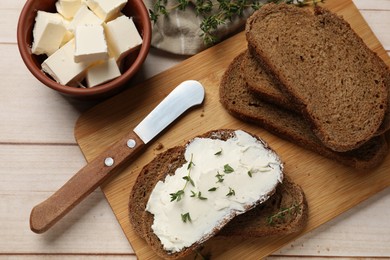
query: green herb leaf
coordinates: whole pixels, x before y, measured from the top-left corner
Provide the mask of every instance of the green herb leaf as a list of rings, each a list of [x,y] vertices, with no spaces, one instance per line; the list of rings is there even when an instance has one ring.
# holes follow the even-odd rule
[[[273,225],[275,224],[275,220],[279,219],[280,220],[285,220],[286,217],[291,216],[298,212],[300,205],[294,203],[291,207],[286,208],[282,208],[276,213],[272,215],[267,218],[267,223],[272,226]]]
[[[217,177],[217,183],[222,183],[224,181],[223,176],[225,175],[221,175],[218,171],[217,174],[215,177]]]
[[[192,221],[190,215],[190,213],[188,212],[184,214],[181,214],[181,218],[184,223],[187,223],[187,221],[190,222]]]
[[[230,173],[234,172],[234,170],[229,164],[225,164],[224,167],[224,172],[226,173]]]
[[[191,158],[189,163],[187,167],[187,171],[188,170],[194,166],[196,165],[193,163],[193,154],[191,154]]]
[[[221,147],[220,151],[216,152],[214,155],[218,156],[222,154],[222,149]]]
[[[193,191],[191,191],[192,195],[189,197],[196,197],[201,200],[207,200],[207,198],[202,196],[200,191],[197,193]]]
[[[249,177],[253,178],[252,177],[252,173],[250,169],[247,173],[248,173]]]
[[[230,187],[229,188],[229,193],[225,195],[229,197],[230,196],[234,196],[235,195],[235,191]]]
[[[191,177],[188,175],[189,176],[185,176],[182,178],[191,184],[191,185],[195,187],[195,184]]]
[[[211,188],[207,191],[212,192],[217,190],[217,187],[213,187]]]
[[[191,177],[191,167],[195,165],[192,160],[193,160],[193,154],[191,154],[191,159],[187,168],[188,172],[187,176],[185,176],[182,178],[186,181],[183,188],[175,193],[170,193],[171,198],[171,202],[177,200],[175,201],[180,201],[183,195],[184,195],[184,191],[189,183],[193,186],[195,187],[195,184]]]
[[[170,193],[171,198],[171,202],[176,200],[179,201],[180,201],[182,197],[184,194],[184,190],[179,190],[175,193]]]
[[[198,194],[198,198],[201,200],[207,200],[207,198],[202,196],[200,191]]]

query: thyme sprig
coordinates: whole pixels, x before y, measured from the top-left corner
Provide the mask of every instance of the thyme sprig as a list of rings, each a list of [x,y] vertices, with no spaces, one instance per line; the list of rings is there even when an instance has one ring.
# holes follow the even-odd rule
[[[220,150],[213,155],[217,156],[222,155],[222,148],[220,148]]]
[[[263,1],[259,0],[219,0],[215,2],[211,0],[196,0],[194,4],[188,0],[168,0],[157,0],[153,6],[153,9],[149,9],[150,17],[152,22],[156,23],[161,15],[167,17],[171,11],[176,9],[182,11],[186,10],[190,3],[194,8],[196,15],[202,18],[200,25],[201,33],[200,35],[203,39],[206,46],[211,46],[220,40],[216,35],[216,31],[220,25],[222,25],[236,17],[242,17],[245,10],[250,9],[254,11],[262,7],[264,4],[273,2],[278,4],[283,3],[292,4],[298,6],[316,5],[325,1],[326,0],[269,0],[264,3]],[[169,3],[171,6],[167,7]]]
[[[234,172],[234,170],[229,164],[225,164],[224,167],[224,173],[228,173],[227,174]]]
[[[252,169],[248,170],[247,174],[252,178],[254,173],[259,172],[267,172],[272,170],[274,168],[271,165],[276,163],[274,163],[271,162],[266,165],[255,169]]]
[[[188,212],[184,214],[181,214],[181,218],[184,223],[191,222],[192,222],[192,220],[189,212]]]
[[[235,190],[230,187],[229,186],[229,192],[225,195],[228,197],[236,195],[235,194]]]
[[[189,182],[194,188],[195,186],[195,184],[191,177],[191,170],[195,165],[193,162],[193,154],[191,154],[191,158],[189,163],[187,167],[187,171],[188,171],[187,175],[182,178],[186,181],[183,188],[179,190],[174,193],[170,193],[171,198],[171,202],[175,201],[175,199],[178,203],[181,200],[185,193],[185,190]]]
[[[217,174],[215,177],[217,178],[217,182],[215,183],[222,183],[224,180],[223,176],[225,175],[219,173],[218,171]]]
[[[295,203],[291,206],[286,208],[282,208],[281,210],[276,213],[272,215],[267,218],[267,223],[272,226],[273,225],[274,225],[276,220],[286,220],[284,219],[288,216],[291,216],[296,213],[297,213],[298,209],[299,211],[300,205]]]
[[[203,200],[207,200],[207,198],[202,196],[201,192],[200,191],[197,193],[191,190],[192,195],[189,197],[199,198],[197,199]]]

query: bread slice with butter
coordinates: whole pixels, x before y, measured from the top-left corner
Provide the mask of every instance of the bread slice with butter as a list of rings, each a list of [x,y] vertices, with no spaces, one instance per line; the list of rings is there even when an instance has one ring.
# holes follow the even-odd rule
[[[143,238],[160,257],[172,259],[183,257],[190,254],[204,242],[215,235],[231,220],[265,202],[274,194],[276,189],[283,179],[283,165],[276,153],[263,141],[259,138],[240,130],[236,131],[223,129],[209,132],[193,139],[185,145],[172,148],[160,154],[147,165],[143,169],[138,177],[130,196],[129,205],[130,222],[138,235]],[[301,199],[298,203],[303,211],[297,211],[296,219],[305,219],[307,211],[306,204],[301,204]],[[179,202],[171,196],[181,189],[185,191]],[[266,233],[255,230],[257,223],[255,221],[251,232],[246,235],[261,235]],[[170,213],[173,207],[173,215],[153,208],[165,205]],[[175,186],[169,186],[174,177],[179,184]],[[193,184],[182,179],[187,176],[191,177]],[[296,231],[295,227],[295,223],[290,230]],[[188,236],[194,240],[187,241]],[[291,191],[297,189],[294,185]],[[236,162],[231,158],[237,157]],[[178,245],[174,245],[177,240]]]
[[[260,125],[269,131],[279,136],[305,148],[313,151],[321,155],[346,165],[359,169],[366,169],[378,166],[383,160],[389,151],[385,137],[381,135],[374,137],[357,149],[346,152],[336,152],[324,146],[320,140],[313,133],[309,124],[303,119],[301,115],[266,102],[260,99],[246,87],[246,83],[241,72],[242,63],[245,58],[245,51],[236,57],[231,63],[223,75],[220,85],[220,101],[225,108],[234,116],[240,119]]]
[[[382,60],[364,44],[363,40],[353,31],[348,23],[340,17],[320,7],[316,7],[314,14],[308,10],[284,4],[268,4],[259,9],[247,20],[246,29],[246,37],[249,45],[265,65],[264,67],[272,74],[274,79],[282,86],[281,90],[289,95],[299,107],[302,114],[311,123],[314,132],[324,145],[335,151],[341,152],[355,149],[372,138],[381,126],[388,106],[388,88]]]

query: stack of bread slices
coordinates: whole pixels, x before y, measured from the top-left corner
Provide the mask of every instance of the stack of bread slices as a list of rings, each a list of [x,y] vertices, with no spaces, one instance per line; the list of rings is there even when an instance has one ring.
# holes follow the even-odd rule
[[[380,164],[388,152],[385,133],[390,127],[390,101],[390,71],[386,64],[370,49],[343,18],[323,8],[317,6],[312,10],[285,4],[268,4],[259,9],[248,19],[245,30],[248,49],[233,60],[223,76],[220,86],[220,101],[229,112],[240,119],[256,123],[279,136],[334,160],[353,167],[363,169],[371,168]]]

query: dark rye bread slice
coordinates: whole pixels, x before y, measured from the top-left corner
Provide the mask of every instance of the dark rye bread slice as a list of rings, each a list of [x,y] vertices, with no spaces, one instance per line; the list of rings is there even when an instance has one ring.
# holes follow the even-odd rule
[[[162,180],[168,175],[174,174],[175,170],[187,162],[184,157],[185,145],[171,148],[164,152],[158,155],[149,163],[144,167],[137,178],[129,198],[129,216],[130,222],[138,235],[143,238],[160,257],[171,259],[177,259],[192,254],[194,250],[201,246],[201,243],[196,243],[189,247],[179,252],[170,254],[162,246],[159,239],[154,233],[151,227],[154,219],[153,215],[145,210],[151,193],[158,181]],[[301,196],[304,196],[303,192],[295,190],[298,186],[286,186],[290,193],[298,198],[291,199],[303,204],[299,205],[300,209],[296,213],[296,218],[291,219],[291,222],[286,222],[283,233],[275,227],[275,234],[288,233],[294,232],[300,230],[304,226],[300,218],[306,221],[307,209],[306,204],[302,202]],[[234,135],[234,130],[224,129],[206,132],[205,134],[198,137],[226,140],[230,138]],[[253,229],[248,235],[256,236],[262,236],[261,229],[255,230],[258,221],[254,220]],[[215,235],[223,226],[215,227]],[[266,231],[272,233],[272,227]],[[302,225],[296,228],[295,224]],[[259,140],[258,137],[254,137]],[[250,220],[248,219],[248,225]]]
[[[376,133],[383,121],[388,101],[388,90],[383,73],[383,61],[365,45],[361,38],[353,31],[348,23],[336,15],[317,6],[313,15],[309,10],[285,4],[267,4],[253,14],[247,21],[245,30],[248,44],[255,52],[266,66],[282,88],[281,90],[289,94],[299,106],[302,113],[311,122],[315,133],[326,146],[336,151],[347,151],[358,147],[370,139]]]
[[[252,55],[251,51],[248,50],[245,55],[244,59],[241,66],[242,74],[246,82],[246,86],[261,99],[267,102],[270,102],[279,106],[286,109],[294,111],[299,113],[299,108],[293,102],[292,98],[288,94],[281,91],[279,86],[277,86],[277,81],[273,79],[272,75],[269,75],[263,67],[264,66],[256,56],[256,54]],[[390,110],[388,105],[384,120],[375,135],[379,135],[383,134],[390,129]],[[386,67],[383,68],[386,79],[386,85],[390,87],[390,75],[390,71],[384,63],[382,64]],[[388,87],[389,94],[388,95],[388,104],[390,104],[390,88]]]
[[[241,63],[241,73],[246,82],[246,86],[255,94],[264,101],[272,103],[282,107],[293,111],[297,111],[297,109],[294,105],[290,97],[286,94],[282,92],[277,84],[273,78],[262,67],[260,63],[257,58],[253,57],[250,51],[247,50]]]
[[[232,236],[255,237],[263,237],[285,235],[302,231],[305,226],[306,226],[308,217],[308,206],[304,192],[301,187],[293,182],[289,176],[285,172],[283,183],[279,184],[275,193],[266,202],[243,214],[236,217],[225,226],[218,234],[220,236]]]
[[[384,136],[382,135],[373,138],[362,146],[354,150],[346,152],[336,152],[324,146],[318,138],[313,133],[309,124],[299,115],[261,100],[249,90],[245,85],[246,84],[241,74],[241,64],[245,54],[241,52],[231,63],[223,75],[220,85],[220,101],[225,108],[234,116],[242,120],[254,123],[259,125],[278,136],[333,160],[358,169],[365,169],[372,168],[380,164],[388,152],[387,144]]]

